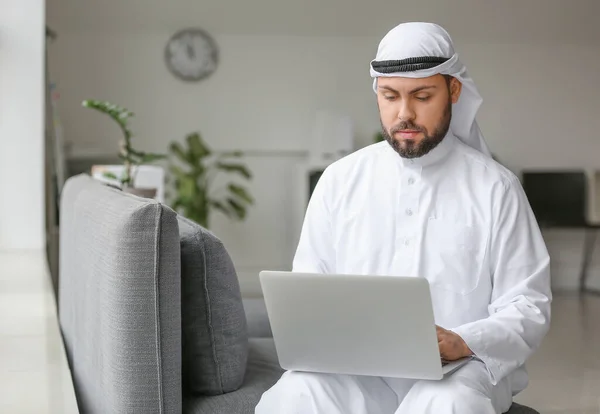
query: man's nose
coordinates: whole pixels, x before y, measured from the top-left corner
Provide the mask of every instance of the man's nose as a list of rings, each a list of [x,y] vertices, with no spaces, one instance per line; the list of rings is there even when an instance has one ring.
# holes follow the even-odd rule
[[[398,111],[397,117],[402,121],[410,121],[414,120],[415,116],[415,113],[412,107],[406,101],[402,101],[399,106]]]

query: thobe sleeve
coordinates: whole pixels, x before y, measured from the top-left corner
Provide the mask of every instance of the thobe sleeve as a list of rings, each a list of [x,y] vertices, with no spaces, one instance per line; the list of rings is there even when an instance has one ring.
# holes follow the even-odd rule
[[[307,207],[299,241],[293,263],[293,272],[319,273],[332,273],[335,269],[335,254],[330,205],[330,201],[333,195],[330,169],[328,167],[321,176],[314,189]]]
[[[552,297],[550,285],[550,259],[542,236],[525,194],[518,180],[513,176],[510,182],[502,186],[494,203],[494,215],[488,253],[493,286],[489,308],[489,317],[464,325],[452,330],[460,335],[476,356],[485,363],[493,384],[496,384],[523,364],[538,347],[549,329]]]

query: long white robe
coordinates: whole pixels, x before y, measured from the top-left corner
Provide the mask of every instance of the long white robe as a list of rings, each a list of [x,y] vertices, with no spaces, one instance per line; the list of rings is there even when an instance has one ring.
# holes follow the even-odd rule
[[[403,159],[385,142],[372,145],[334,163],[325,171],[316,187],[308,207],[293,267],[293,271],[323,273],[395,275],[427,278],[430,283],[436,324],[458,333],[482,362],[472,362],[448,379],[432,382],[308,374],[288,373],[262,397],[255,413],[347,414],[378,413],[501,413],[509,408],[512,397],[527,386],[528,379],[524,363],[540,344],[549,327],[551,300],[549,258],[542,236],[519,181],[512,173],[491,159],[449,134],[433,151],[418,159]]]

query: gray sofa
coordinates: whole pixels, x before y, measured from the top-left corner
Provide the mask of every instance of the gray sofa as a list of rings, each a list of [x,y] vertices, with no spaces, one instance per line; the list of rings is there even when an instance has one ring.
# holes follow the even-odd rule
[[[279,366],[264,304],[261,299],[241,299],[237,279],[228,254],[215,236],[177,215],[173,210],[152,200],[139,198],[101,184],[84,174],[69,179],[61,195],[60,240],[59,319],[81,413],[143,413],[252,414],[261,395],[277,381],[283,372]],[[530,414],[536,412],[516,405],[510,410],[511,414]]]

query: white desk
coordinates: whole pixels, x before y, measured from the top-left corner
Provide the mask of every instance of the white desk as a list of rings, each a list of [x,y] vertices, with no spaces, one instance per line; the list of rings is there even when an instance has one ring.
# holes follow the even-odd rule
[[[65,414],[78,413],[73,385],[59,329],[54,298],[44,252],[40,251],[24,252],[0,250],[0,412],[13,414],[30,413],[42,414],[47,413],[58,413]]]

